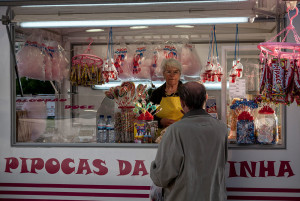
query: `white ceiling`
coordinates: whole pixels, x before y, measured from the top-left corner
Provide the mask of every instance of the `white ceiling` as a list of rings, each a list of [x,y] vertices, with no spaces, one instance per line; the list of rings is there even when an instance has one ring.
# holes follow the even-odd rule
[[[168,18],[216,17],[243,16],[256,17],[254,23],[239,24],[239,38],[240,42],[261,42],[266,40],[275,35],[277,31],[275,18],[280,15],[282,17],[285,11],[285,3],[279,0],[250,0],[231,3],[196,3],[169,5],[169,4],[157,6],[152,5],[142,6],[95,6],[91,7],[85,6],[75,7],[73,6],[45,8],[32,8],[16,6],[12,8],[14,15],[13,22],[49,20],[57,21],[62,20],[91,20],[124,19]],[[198,25],[191,29],[178,28],[171,26],[161,26],[151,27],[141,30],[132,30],[127,27],[119,27],[113,28],[113,33],[116,40],[132,40],[136,41],[155,40],[178,40],[187,39],[191,42],[200,43],[208,43],[211,26]],[[104,32],[92,33],[85,33],[86,28],[64,28],[60,29],[47,29],[56,34],[75,40],[84,37],[92,37],[100,41],[106,41],[109,29],[104,27]],[[228,24],[226,25],[216,25],[217,40],[220,42],[234,42],[235,38],[235,24]],[[23,28],[22,32],[28,33],[32,30]],[[85,1],[86,4],[93,1]],[[117,1],[120,3],[129,1]]]

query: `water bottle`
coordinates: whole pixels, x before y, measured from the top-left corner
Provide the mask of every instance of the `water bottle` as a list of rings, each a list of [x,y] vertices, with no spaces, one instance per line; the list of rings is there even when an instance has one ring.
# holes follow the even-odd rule
[[[97,123],[97,142],[99,143],[103,143],[104,135],[106,136],[106,131],[105,124],[104,115],[100,115]]]
[[[115,138],[114,125],[112,121],[111,116],[107,116],[106,128],[107,138],[107,142],[111,143],[115,143]]]

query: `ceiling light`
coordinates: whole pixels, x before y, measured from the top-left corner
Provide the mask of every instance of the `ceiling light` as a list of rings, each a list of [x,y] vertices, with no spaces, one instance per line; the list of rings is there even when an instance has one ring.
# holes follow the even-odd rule
[[[181,28],[194,28],[194,26],[190,25],[177,25],[174,27]]]
[[[102,29],[90,29],[86,30],[86,32],[101,32],[105,30]]]
[[[114,3],[96,4],[70,4],[52,5],[30,5],[20,6],[23,7],[38,7],[36,8],[45,7],[76,7],[89,6],[87,7],[96,6],[140,6],[159,5],[178,4],[192,4],[207,3],[211,3],[230,2],[235,2],[248,1],[246,0],[204,0],[202,1],[174,1],[166,2],[168,1],[162,2],[140,2],[122,3]]]
[[[20,25],[23,28],[56,28],[79,27],[109,27],[140,26],[144,26],[149,25],[149,26],[172,25],[198,25],[203,24],[207,25],[222,24],[229,24],[248,23],[248,17],[218,17],[216,18],[188,18],[166,19],[149,19],[127,20],[102,20],[80,21],[41,21],[21,22]]]
[[[134,26],[130,27],[130,29],[145,29],[149,27],[147,26]]]

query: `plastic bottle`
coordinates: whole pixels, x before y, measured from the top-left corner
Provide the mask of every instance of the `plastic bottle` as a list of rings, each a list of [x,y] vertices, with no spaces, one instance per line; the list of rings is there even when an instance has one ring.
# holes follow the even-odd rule
[[[105,121],[104,116],[105,115],[100,115],[97,123],[97,142],[99,143],[103,142],[103,136],[106,135]]]
[[[115,138],[114,125],[112,121],[111,116],[107,116],[106,129],[106,142],[113,143],[115,143]]]

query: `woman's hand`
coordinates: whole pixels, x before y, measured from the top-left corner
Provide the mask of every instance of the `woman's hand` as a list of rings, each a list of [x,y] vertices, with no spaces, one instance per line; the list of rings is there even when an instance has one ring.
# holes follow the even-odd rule
[[[167,127],[177,121],[174,120],[165,118],[162,118],[160,121],[161,124],[164,128]]]

